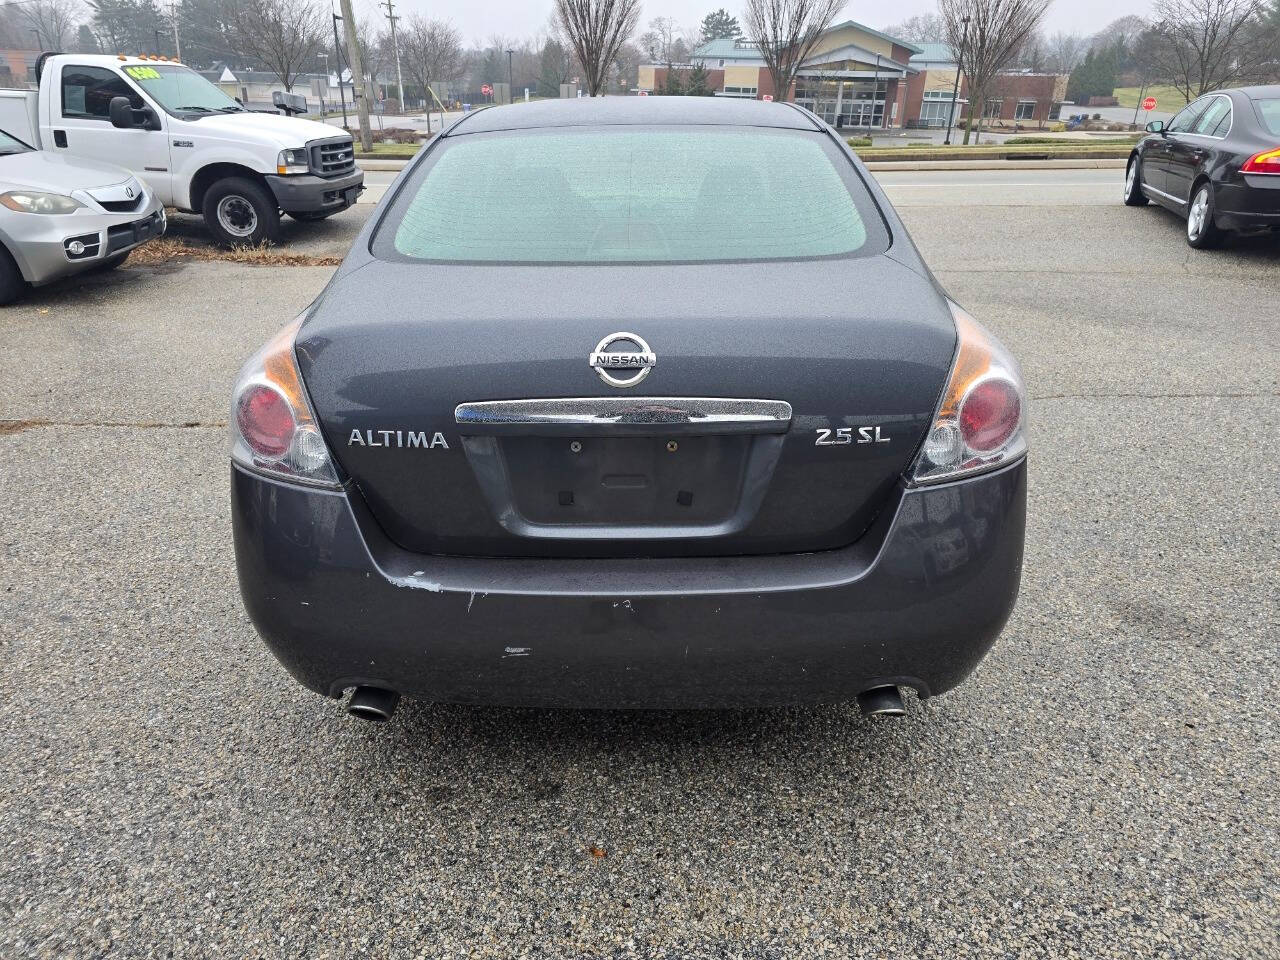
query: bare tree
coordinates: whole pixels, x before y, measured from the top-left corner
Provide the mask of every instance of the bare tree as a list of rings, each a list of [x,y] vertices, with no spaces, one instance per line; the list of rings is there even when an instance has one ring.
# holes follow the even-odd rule
[[[657,17],[649,21],[649,29],[639,38],[639,44],[651,61],[668,65],[686,62],[694,45],[691,41],[692,33],[682,29],[674,18],[666,17]]]
[[[846,0],[747,0],[744,18],[747,32],[758,46],[772,79],[775,98],[780,101],[790,100],[792,82],[801,64],[811,54],[819,39],[844,4]]]
[[[56,51],[67,49],[78,28],[83,7],[78,0],[35,0],[26,4],[13,4],[14,8],[27,30],[37,31],[44,49]]]
[[[589,96],[602,96],[620,49],[636,30],[640,14],[640,0],[556,0],[556,11],[562,27],[584,72],[584,78]]]
[[[439,82],[448,83],[458,80],[466,70],[466,61],[460,32],[447,21],[426,19],[413,13],[402,27],[399,39],[403,69],[411,81],[422,88],[429,112],[431,108],[430,84]]]
[[[1280,28],[1268,22],[1265,6],[1257,0],[1157,0],[1153,8],[1155,22],[1139,43],[1139,58],[1145,73],[1168,81],[1190,101],[1207,92],[1262,77],[1266,72],[1266,64],[1275,58],[1280,47]]]
[[[915,43],[945,43],[947,39],[945,22],[941,16],[933,13],[925,13],[909,17],[900,23],[884,27],[883,32],[893,37]]]
[[[231,11],[233,36],[238,49],[246,56],[260,62],[287,90],[291,89],[303,65],[311,61],[324,42],[329,25],[324,9],[308,0],[237,0]]]
[[[1015,59],[1027,41],[1039,28],[1051,0],[939,0],[940,11],[947,25],[948,43],[960,53],[960,68],[968,81],[970,109],[963,143],[968,144],[973,131],[977,143],[974,118],[982,119],[987,94],[997,74]]]
[[[1057,32],[1048,37],[1046,44],[1046,66],[1057,73],[1069,73],[1082,61],[1088,46],[1086,39],[1080,35],[1061,32]]]

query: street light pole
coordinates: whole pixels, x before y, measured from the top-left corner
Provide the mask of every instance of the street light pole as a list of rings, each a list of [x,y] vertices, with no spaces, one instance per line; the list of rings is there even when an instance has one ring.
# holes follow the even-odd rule
[[[965,46],[967,41],[967,30],[970,18],[962,17],[963,28],[961,45],[956,64],[956,73],[953,88],[953,95],[949,112],[947,130],[944,145],[950,145],[952,125],[955,117],[961,71]]]
[[[512,75],[512,61],[513,49],[507,49],[506,52],[508,56],[508,103],[514,103],[514,95]]]
[[[348,120],[341,76],[342,68],[341,50],[340,50],[337,24],[341,18],[337,14],[333,14],[333,26],[335,50],[336,74],[339,90],[341,106],[343,117],[343,125],[344,129],[348,127]]]

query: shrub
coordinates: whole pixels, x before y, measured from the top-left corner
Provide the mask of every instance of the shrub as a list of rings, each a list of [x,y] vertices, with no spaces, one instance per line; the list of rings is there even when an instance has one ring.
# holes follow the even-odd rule
[[[865,147],[869,147],[873,145],[873,140],[868,137],[854,137],[852,138],[848,138],[846,142],[852,148]]]

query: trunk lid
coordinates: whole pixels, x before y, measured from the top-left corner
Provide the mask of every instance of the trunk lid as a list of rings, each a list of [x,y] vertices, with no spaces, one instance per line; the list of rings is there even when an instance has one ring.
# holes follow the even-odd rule
[[[740,264],[529,267],[370,263],[334,281],[298,334],[296,356],[329,446],[388,536],[407,549],[426,553],[483,556],[673,556],[795,552],[846,546],[863,533],[913,457],[929,425],[952,360],[956,334],[946,303],[930,281],[888,257]],[[587,361],[595,353],[639,353],[634,343],[608,341],[622,331],[641,337],[657,359],[639,384],[621,389],[604,381]],[[605,370],[616,379],[630,378],[638,367]]]

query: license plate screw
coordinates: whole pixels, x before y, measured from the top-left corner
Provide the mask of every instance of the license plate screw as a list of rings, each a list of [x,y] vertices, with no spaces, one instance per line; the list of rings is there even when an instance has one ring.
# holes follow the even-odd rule
[[[675,440],[671,440],[667,442],[666,447],[667,451],[673,453],[678,450],[678,444]]]
[[[569,447],[572,453],[576,454],[581,452],[582,448],[582,442],[575,440],[570,443]]]

